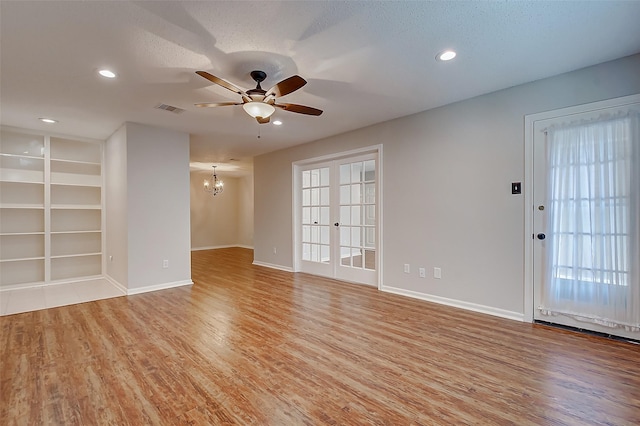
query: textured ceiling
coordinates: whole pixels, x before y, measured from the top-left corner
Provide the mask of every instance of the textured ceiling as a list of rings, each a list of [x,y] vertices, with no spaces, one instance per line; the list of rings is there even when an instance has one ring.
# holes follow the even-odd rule
[[[205,163],[230,163],[226,169],[242,169],[249,157],[414,113],[475,96],[640,52],[640,1],[517,2],[409,1],[381,2],[334,1],[308,2],[263,1],[259,2],[121,1],[0,1],[1,61],[1,124],[94,138],[105,139],[127,120],[191,133],[191,161]],[[285,97],[281,101],[312,106],[325,111],[319,118],[278,110],[275,115],[284,122],[283,126],[259,125],[239,107],[196,108],[193,103],[237,101],[236,95],[197,76],[195,70],[204,70],[246,89],[255,87],[248,73],[257,68],[269,73],[264,88],[297,73],[309,82],[304,88]],[[459,56],[450,63],[436,62],[435,55],[446,47],[455,49]],[[187,110],[180,115],[154,109],[160,102]],[[95,73],[105,66],[120,76],[115,80],[105,80]],[[36,119],[47,115],[60,121],[48,127]]]

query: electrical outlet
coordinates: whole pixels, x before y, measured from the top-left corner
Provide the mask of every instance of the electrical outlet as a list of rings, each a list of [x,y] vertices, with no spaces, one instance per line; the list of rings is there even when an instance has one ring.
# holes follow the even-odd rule
[[[169,261],[167,260],[163,260],[162,267],[164,268],[168,268],[169,266]]]
[[[111,254],[109,257],[109,261],[112,262],[113,262],[113,257]]]
[[[273,250],[273,254],[277,254],[277,249],[274,245]]]
[[[441,268],[437,267],[435,267],[434,266],[433,273],[434,278],[439,279],[441,279]]]
[[[419,277],[421,278],[425,278],[426,276],[426,272],[425,268],[419,268]]]
[[[404,273],[410,273],[410,265],[408,264],[404,264]]]

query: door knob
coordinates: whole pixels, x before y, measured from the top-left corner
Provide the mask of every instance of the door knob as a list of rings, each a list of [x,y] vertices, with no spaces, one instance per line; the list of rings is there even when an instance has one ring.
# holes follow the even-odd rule
[[[539,233],[538,232],[537,237],[540,240],[544,240],[546,237],[547,236],[543,233]]]
[[[334,223],[334,226],[338,227],[339,226],[339,222],[335,222],[337,223]]]

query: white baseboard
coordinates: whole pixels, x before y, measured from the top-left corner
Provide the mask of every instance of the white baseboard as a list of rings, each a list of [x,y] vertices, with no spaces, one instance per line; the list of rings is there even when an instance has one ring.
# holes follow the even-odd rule
[[[417,292],[409,290],[386,286],[383,286],[379,289],[382,291],[409,297],[458,308],[513,320],[517,321],[524,322],[524,314],[483,305],[452,299]]]
[[[127,288],[119,282],[112,277],[106,274],[104,278],[120,290],[126,295],[128,292]]]
[[[213,249],[234,248],[238,247],[239,248],[251,249],[252,251],[255,247],[243,245],[239,245],[235,244],[237,245],[223,245],[213,246],[199,247],[195,247],[191,248],[191,251],[214,250]]]
[[[266,267],[269,268],[283,271],[288,272],[293,272],[293,268],[280,265],[272,264],[264,262],[257,261],[253,261],[253,265]]]
[[[178,281],[159,284],[147,286],[127,289],[126,292],[127,295],[132,295],[149,292],[173,288],[183,286],[190,285],[194,284],[192,280],[186,280],[182,281]]]
[[[28,289],[44,287],[51,287],[57,285],[61,285],[73,283],[78,282],[91,281],[96,280],[105,279],[106,277],[102,275],[95,275],[93,276],[80,277],[65,279],[55,280],[44,282],[45,281],[16,284],[4,286],[0,288],[0,292],[7,291]]]

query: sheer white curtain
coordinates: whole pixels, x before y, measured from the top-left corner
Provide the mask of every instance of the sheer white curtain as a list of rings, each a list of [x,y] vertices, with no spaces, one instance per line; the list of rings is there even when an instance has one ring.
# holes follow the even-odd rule
[[[628,111],[614,115],[604,115],[592,120],[553,126],[547,129],[547,168],[548,190],[547,209],[546,278],[542,293],[541,313],[547,315],[567,315],[577,320],[591,322],[610,327],[622,327],[631,331],[640,331],[640,121],[638,112]]]

